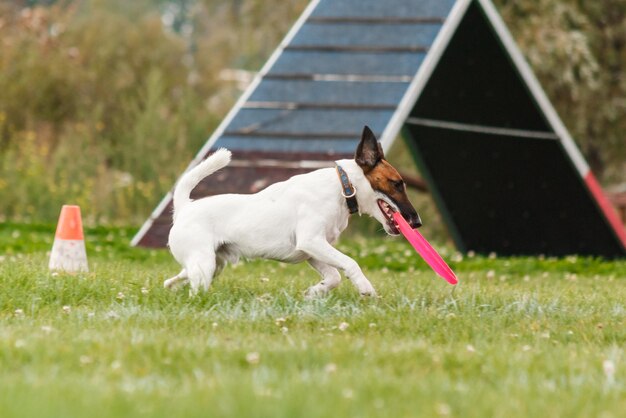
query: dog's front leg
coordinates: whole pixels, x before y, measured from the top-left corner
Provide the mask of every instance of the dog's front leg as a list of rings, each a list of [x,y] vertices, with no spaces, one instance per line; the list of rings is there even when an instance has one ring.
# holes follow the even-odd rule
[[[180,273],[173,277],[164,281],[164,287],[169,289],[182,282],[184,282],[188,281],[188,278],[187,274],[186,269],[182,269]]]
[[[326,294],[331,290],[338,286],[341,280],[341,276],[339,272],[336,268],[331,266],[316,259],[310,258],[308,262],[320,275],[322,277],[322,281],[314,286],[310,287],[304,295],[308,298],[312,298],[318,296],[322,296]]]
[[[322,238],[312,238],[299,241],[297,246],[299,250],[304,252],[312,258],[336,268],[344,271],[346,275],[356,287],[361,295],[368,296],[376,296],[376,292],[370,282],[364,275],[359,265],[354,260],[342,253]]]

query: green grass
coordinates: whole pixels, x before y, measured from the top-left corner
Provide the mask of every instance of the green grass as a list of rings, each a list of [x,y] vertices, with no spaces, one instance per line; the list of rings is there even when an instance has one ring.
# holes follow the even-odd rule
[[[190,300],[186,291],[172,292],[161,289],[162,280],[176,273],[178,267],[165,251],[150,251],[128,248],[132,229],[87,229],[90,274],[54,275],[47,271],[47,252],[52,244],[53,226],[6,224],[0,226],[0,415],[4,417],[110,417],[114,416],[283,417],[439,417],[620,417],[626,409],[626,262],[571,257],[562,259],[462,257],[445,247],[439,247],[461,280],[456,290],[434,275],[402,239],[352,237],[339,245],[360,262],[381,297],[375,300],[359,298],[352,285],[345,281],[330,297],[306,302],[301,293],[318,280],[314,271],[305,265],[289,266],[273,262],[253,262],[226,269],[208,293]],[[615,374],[603,370],[608,361],[614,366]]]

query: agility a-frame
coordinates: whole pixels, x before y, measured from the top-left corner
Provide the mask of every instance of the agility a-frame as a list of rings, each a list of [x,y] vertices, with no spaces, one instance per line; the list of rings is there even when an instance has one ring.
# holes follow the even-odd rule
[[[462,251],[493,252],[505,255],[539,254],[554,255],[577,254],[617,257],[626,255],[626,232],[607,201],[585,161],[514,42],[490,0],[318,0],[309,5],[255,79],[198,154],[191,167],[221,146],[231,149],[235,158],[230,166],[196,187],[194,197],[228,192],[249,193],[289,176],[332,164],[333,160],[352,156],[363,125],[369,125],[388,150],[402,131],[457,247]],[[171,193],[165,197],[132,241],[134,245],[165,246],[171,222]]]

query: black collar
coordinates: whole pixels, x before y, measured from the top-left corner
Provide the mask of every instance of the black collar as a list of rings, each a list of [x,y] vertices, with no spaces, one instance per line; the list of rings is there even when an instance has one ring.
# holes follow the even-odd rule
[[[358,204],[356,197],[356,189],[351,183],[345,170],[338,164],[336,164],[336,170],[342,186],[342,194],[346,200],[347,205],[350,213],[351,214],[357,213],[359,211]]]

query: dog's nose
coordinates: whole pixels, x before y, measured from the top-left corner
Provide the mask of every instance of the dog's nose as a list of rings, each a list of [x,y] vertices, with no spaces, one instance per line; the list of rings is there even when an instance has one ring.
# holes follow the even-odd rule
[[[420,217],[419,214],[415,213],[410,219],[410,226],[414,229],[416,229],[422,226],[422,222]]]

